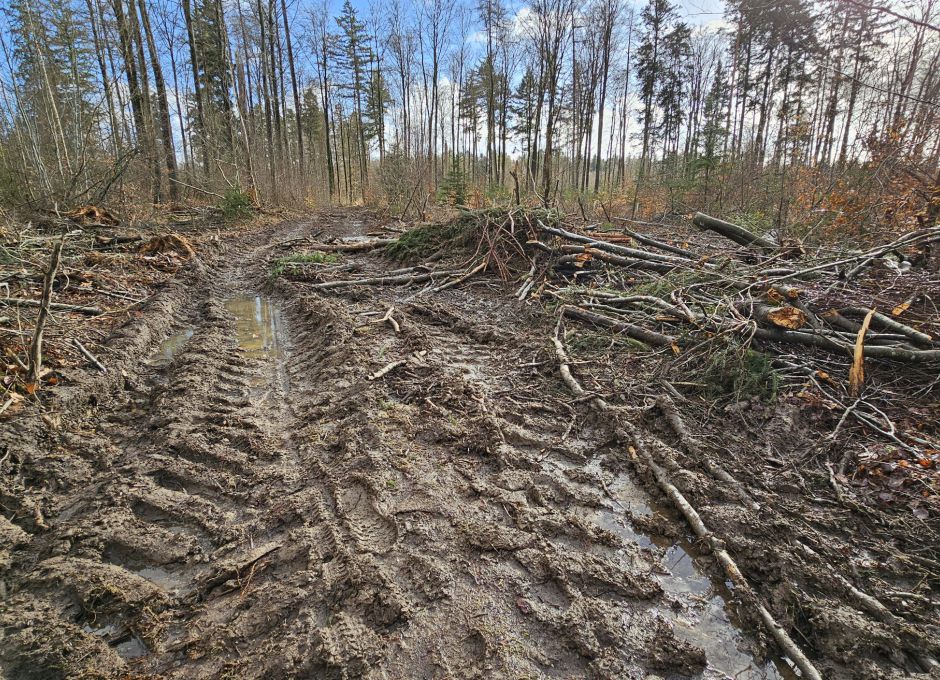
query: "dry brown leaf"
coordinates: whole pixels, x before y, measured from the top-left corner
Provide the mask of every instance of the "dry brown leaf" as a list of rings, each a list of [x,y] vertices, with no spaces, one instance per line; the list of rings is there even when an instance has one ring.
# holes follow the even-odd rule
[[[896,306],[891,312],[893,316],[899,316],[907,310],[912,304],[913,300],[909,300],[905,302]]]
[[[800,310],[791,306],[779,307],[768,312],[767,317],[770,322],[780,327],[789,329],[796,330],[804,326],[807,322],[806,315]]]
[[[859,394],[864,383],[864,338],[874,314],[875,310],[871,309],[866,316],[859,331],[855,345],[854,350],[853,364],[849,372],[849,395],[856,398]]]

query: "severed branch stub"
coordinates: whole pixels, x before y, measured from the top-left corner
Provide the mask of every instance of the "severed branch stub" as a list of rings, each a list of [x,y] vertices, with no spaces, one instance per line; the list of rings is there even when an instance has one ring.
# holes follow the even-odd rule
[[[393,316],[394,311],[394,307],[390,307],[380,321],[381,322],[388,322],[391,326],[397,335],[400,331],[400,326]]]
[[[562,320],[560,316],[555,328],[553,342],[561,376],[564,383],[575,396],[586,398],[598,410],[612,415],[618,426],[618,432],[623,439],[632,442],[632,449],[650,470],[658,486],[683,515],[697,536],[708,544],[729,580],[753,602],[759,617],[780,648],[798,667],[804,678],[811,680],[822,680],[822,676],[812,663],[764,605],[719,539],[707,528],[698,512],[670,480],[667,472],[654,459],[641,440],[635,426],[621,417],[622,411],[598,396],[589,394],[572,374],[570,366],[571,361],[566,352],[561,334]]]

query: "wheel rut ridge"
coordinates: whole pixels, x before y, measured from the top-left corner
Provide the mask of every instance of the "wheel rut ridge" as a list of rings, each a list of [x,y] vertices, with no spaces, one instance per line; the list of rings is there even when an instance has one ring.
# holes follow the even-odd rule
[[[0,656],[0,667],[14,676],[70,677],[76,669],[74,658],[90,658],[83,666],[104,677],[121,675],[122,659],[162,648],[161,632],[205,577],[204,563],[226,559],[240,567],[238,557],[247,532],[267,532],[255,508],[264,505],[262,496],[233,498],[225,490],[260,484],[266,473],[261,461],[272,454],[255,433],[265,430],[265,418],[254,412],[248,393],[252,376],[258,369],[233,346],[230,316],[215,293],[192,305],[186,291],[204,289],[192,283],[210,278],[202,267],[196,273],[172,284],[148,308],[154,317],[119,330],[109,346],[112,357],[126,357],[127,372],[115,370],[106,378],[87,381],[88,397],[65,389],[61,402],[73,408],[96,404],[102,428],[96,436],[62,438],[92,450],[78,458],[98,461],[106,474],[96,479],[94,500],[80,499],[68,513],[69,529],[60,537],[55,527],[34,537],[33,562],[24,581],[0,609],[3,624],[14,623],[3,635],[9,646]],[[151,367],[139,357],[153,350],[158,339],[180,324],[197,326],[183,348],[166,366]],[[66,641],[65,651],[33,665],[31,649],[57,640]],[[15,625],[17,609],[44,613],[41,622]],[[187,445],[189,438],[201,435],[206,447]],[[115,400],[116,406],[103,408],[98,395]],[[229,432],[252,431],[250,436],[230,437]],[[9,438],[33,434],[25,427]],[[213,392],[215,384],[226,384],[224,391]],[[207,483],[219,486],[219,492],[210,491]],[[187,458],[180,450],[196,453]],[[110,457],[102,461],[101,449]]]

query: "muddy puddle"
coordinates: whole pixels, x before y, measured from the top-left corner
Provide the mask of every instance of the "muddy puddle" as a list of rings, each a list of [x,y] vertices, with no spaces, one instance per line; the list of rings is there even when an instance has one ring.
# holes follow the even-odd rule
[[[780,657],[761,663],[748,650],[747,636],[749,628],[741,623],[732,607],[727,604],[733,600],[733,595],[727,584],[708,575],[709,558],[702,555],[688,539],[677,540],[640,531],[631,523],[630,516],[659,517],[664,524],[673,525],[681,521],[670,509],[653,502],[645,491],[636,485],[628,475],[620,474],[606,487],[614,507],[586,511],[585,518],[620,537],[625,543],[633,543],[663,555],[662,561],[668,572],[655,574],[667,596],[684,604],[683,610],[657,609],[658,613],[674,623],[678,637],[705,650],[709,668],[737,680],[798,680],[799,676],[784,658]],[[584,467],[597,475],[601,475],[600,462],[596,459]],[[552,463],[561,469],[569,466],[556,460]]]
[[[239,346],[247,356],[255,358],[281,358],[285,339],[283,317],[280,308],[267,298],[259,295],[239,295],[225,301],[225,307],[235,318],[236,339]]]
[[[110,623],[99,627],[95,627],[86,624],[83,628],[84,632],[103,638],[108,641],[118,655],[125,660],[131,660],[145,656],[150,653],[145,643],[134,634],[128,633],[126,629],[117,624]]]
[[[187,328],[171,335],[159,345],[158,349],[150,358],[150,363],[160,366],[165,366],[171,363],[173,359],[193,336],[194,332],[194,328]]]

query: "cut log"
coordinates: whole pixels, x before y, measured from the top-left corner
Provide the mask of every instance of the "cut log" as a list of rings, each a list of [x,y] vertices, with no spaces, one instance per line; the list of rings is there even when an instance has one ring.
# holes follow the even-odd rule
[[[683,266],[688,267],[693,264],[688,259],[670,255],[664,255],[619,245],[555,227],[550,227],[539,220],[538,227],[543,232],[577,243],[585,244],[592,248],[627,257],[669,264],[676,266]],[[715,267],[713,263],[702,263],[706,267]]]
[[[608,328],[622,334],[650,345],[660,347],[671,347],[676,343],[676,339],[637,325],[585,310],[581,308],[568,305],[563,305],[560,310],[563,316],[601,327]]]
[[[693,223],[698,227],[715,232],[743,246],[755,248],[765,251],[772,251],[777,249],[777,244],[771,240],[754,234],[741,226],[697,212],[693,218]]]

